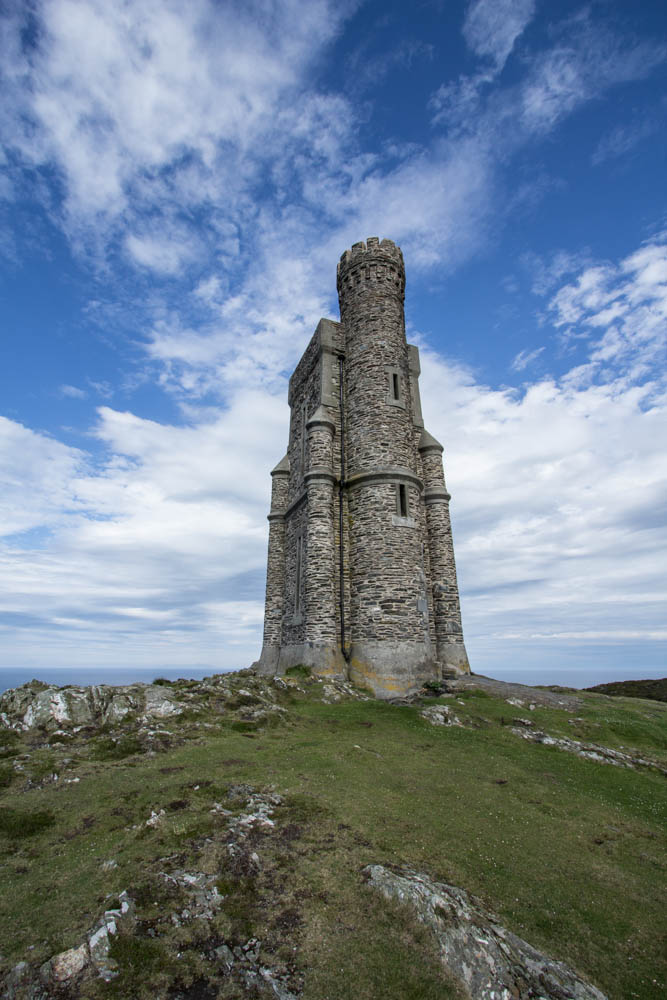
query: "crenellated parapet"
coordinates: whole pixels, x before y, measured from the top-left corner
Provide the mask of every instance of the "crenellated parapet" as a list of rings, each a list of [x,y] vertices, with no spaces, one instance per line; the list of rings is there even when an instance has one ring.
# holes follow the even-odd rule
[[[342,254],[337,269],[337,287],[341,308],[341,319],[343,319],[347,304],[352,302],[369,291],[394,296],[403,304],[405,291],[405,272],[402,251],[394,242],[388,239],[380,240],[376,237],[370,237],[365,241],[356,243]]]

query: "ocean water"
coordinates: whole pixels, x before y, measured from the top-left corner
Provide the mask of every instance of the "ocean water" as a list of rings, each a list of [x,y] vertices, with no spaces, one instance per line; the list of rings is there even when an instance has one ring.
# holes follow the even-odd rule
[[[72,685],[80,685],[85,686],[95,684],[125,685],[137,682],[151,683],[155,679],[159,677],[175,680],[180,678],[197,679],[224,671],[209,667],[205,668],[88,668],[0,668],[0,693],[8,689],[17,687],[34,679],[59,686]]]

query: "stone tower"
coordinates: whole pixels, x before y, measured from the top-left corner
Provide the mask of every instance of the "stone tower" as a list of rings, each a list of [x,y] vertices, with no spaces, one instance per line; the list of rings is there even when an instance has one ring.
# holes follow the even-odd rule
[[[337,275],[341,322],[322,319],[289,382],[291,416],[288,452],[273,471],[263,649],[256,668],[272,675],[298,664],[309,665],[316,674],[340,674],[384,697],[409,692],[429,680],[470,671],[463,639],[449,511],[440,444],[423,428],[418,382],[420,370],[418,348],[406,343],[404,313],[405,272],[401,250],[392,241],[369,238],[342,254]]]

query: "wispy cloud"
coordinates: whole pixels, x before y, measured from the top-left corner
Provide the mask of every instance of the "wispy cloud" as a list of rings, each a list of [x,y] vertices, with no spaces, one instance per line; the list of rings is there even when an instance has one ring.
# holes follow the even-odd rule
[[[511,368],[517,372],[525,370],[530,365],[542,354],[546,347],[542,346],[532,351],[528,351],[522,350],[516,355],[511,364]]]
[[[473,0],[469,3],[463,26],[463,34],[471,50],[480,57],[490,59],[496,73],[502,70],[517,40],[533,17],[535,10],[535,0]]]
[[[665,112],[667,112],[667,102],[663,102],[662,115],[653,117],[643,117],[639,120],[624,126],[618,125],[602,136],[591,157],[591,161],[594,166],[598,166],[610,160],[623,157],[637,146],[645,139],[654,134],[659,129],[664,127]]]
[[[64,397],[76,399],[83,399],[87,398],[88,394],[85,390],[69,384],[64,384],[59,387],[60,394]]]

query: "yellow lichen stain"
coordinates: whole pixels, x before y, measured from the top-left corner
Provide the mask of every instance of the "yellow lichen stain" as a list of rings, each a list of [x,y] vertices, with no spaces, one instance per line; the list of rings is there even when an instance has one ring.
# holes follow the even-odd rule
[[[351,679],[356,683],[374,692],[380,691],[387,694],[405,695],[408,691],[409,687],[393,678],[378,674],[368,664],[353,657],[349,662]]]

